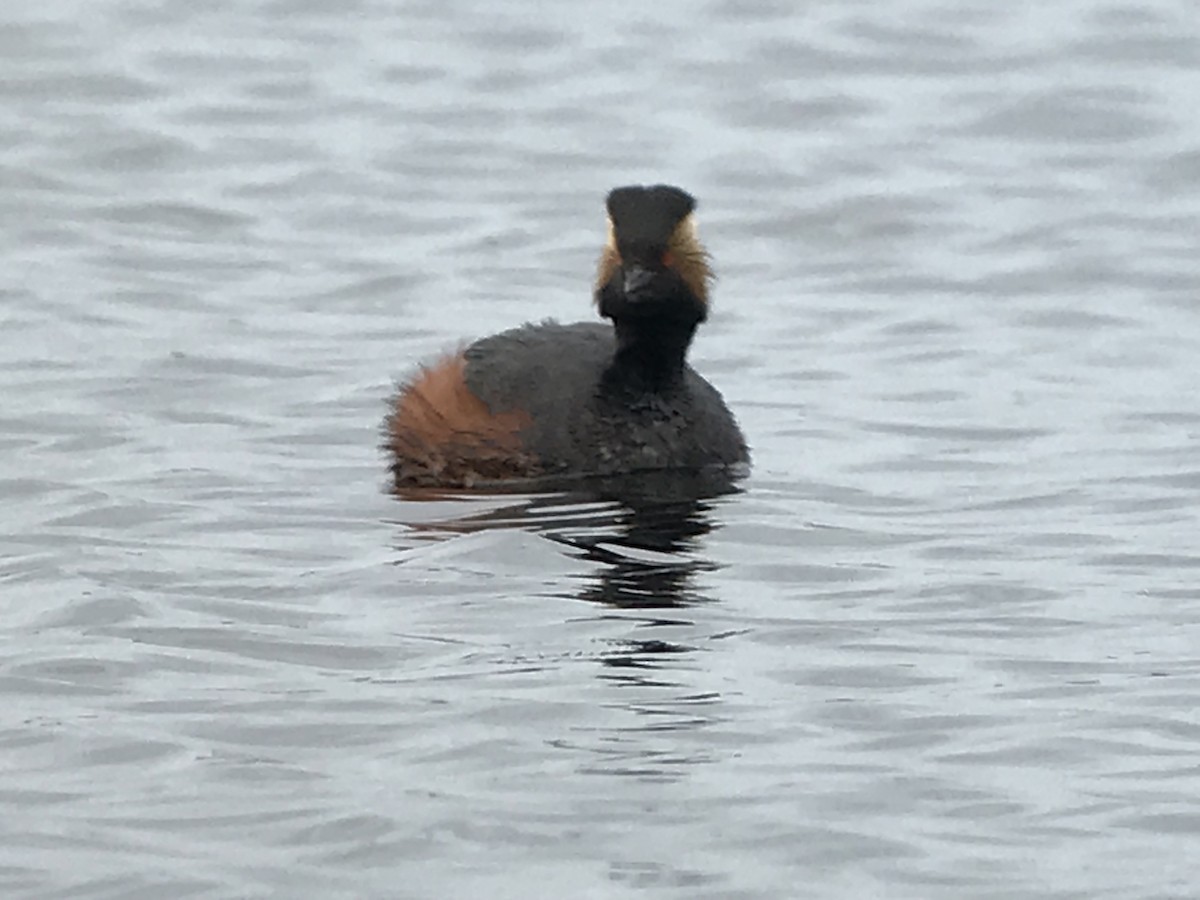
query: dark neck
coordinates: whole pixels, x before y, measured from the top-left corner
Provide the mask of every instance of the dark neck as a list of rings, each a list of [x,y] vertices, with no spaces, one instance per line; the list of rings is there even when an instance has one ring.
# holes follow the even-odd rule
[[[682,381],[687,351],[698,322],[664,318],[630,320],[621,319],[614,322],[617,346],[613,359],[605,375],[605,381],[608,386],[642,392],[668,390]]]

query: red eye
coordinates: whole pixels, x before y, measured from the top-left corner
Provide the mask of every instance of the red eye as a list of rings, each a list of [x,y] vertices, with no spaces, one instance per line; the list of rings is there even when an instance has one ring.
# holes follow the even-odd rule
[[[675,260],[673,254],[669,251],[663,253],[663,255],[661,260],[664,267],[673,267]]]

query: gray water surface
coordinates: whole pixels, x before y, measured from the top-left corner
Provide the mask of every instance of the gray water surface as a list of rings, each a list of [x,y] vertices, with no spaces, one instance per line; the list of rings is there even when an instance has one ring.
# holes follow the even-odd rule
[[[1200,849],[1200,515],[1200,17],[1186,0],[986,2],[611,4],[45,0],[5,5],[0,30],[0,896],[18,898],[627,898],[1182,898],[1196,895]],[[392,497],[377,434],[393,381],[456,342],[537,318],[586,319],[608,187],[642,180],[680,183],[700,197],[700,223],[721,277],[692,359],[740,415],[757,460],[744,492],[693,504],[625,504],[573,496]]]

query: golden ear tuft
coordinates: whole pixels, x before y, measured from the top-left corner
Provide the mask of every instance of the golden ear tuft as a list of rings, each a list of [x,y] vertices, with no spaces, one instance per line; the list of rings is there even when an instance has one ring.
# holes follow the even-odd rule
[[[620,256],[617,247],[615,229],[611,216],[607,220],[607,239],[599,260],[598,265],[595,288],[595,294],[598,302],[599,293],[611,279],[619,268],[621,264]]]
[[[699,244],[698,225],[695,213],[689,213],[678,225],[676,231],[679,232],[681,240],[688,241],[695,244]]]
[[[672,258],[674,268],[692,291],[702,302],[708,303],[708,287],[714,276],[710,263],[710,256],[699,239],[696,218],[692,212],[682,219],[673,232],[668,244],[668,251]]]

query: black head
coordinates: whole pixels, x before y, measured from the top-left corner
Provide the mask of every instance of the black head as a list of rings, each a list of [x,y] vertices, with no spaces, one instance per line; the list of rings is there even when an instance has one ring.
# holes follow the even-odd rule
[[[689,320],[693,326],[706,318],[708,285],[712,277],[707,254],[697,237],[694,214],[696,203],[691,195],[676,187],[665,185],[620,187],[610,191],[607,200],[609,234],[597,276],[596,295],[601,314],[615,320],[623,318],[663,318]]]
[[[609,193],[606,204],[609,217],[618,241],[619,250],[623,245],[626,250],[658,247],[665,248],[677,226],[694,211],[696,203],[691,195],[676,187],[664,185],[657,185],[649,187],[631,186],[616,188]]]

